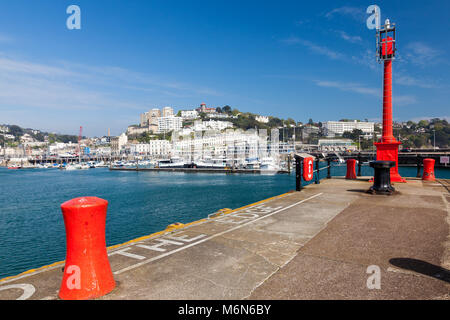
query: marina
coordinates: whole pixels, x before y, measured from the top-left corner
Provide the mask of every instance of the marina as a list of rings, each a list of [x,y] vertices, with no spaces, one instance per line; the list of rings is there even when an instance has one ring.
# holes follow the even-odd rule
[[[285,319],[278,313],[303,310],[298,300],[450,300],[450,119],[448,115],[448,45],[445,41],[450,4],[409,2],[407,6],[390,1],[364,7],[356,1],[346,3],[324,2],[192,3],[184,1],[130,4],[119,0],[106,6],[96,0],[67,6],[43,0],[30,6],[22,0],[0,4],[0,89],[0,246],[0,300],[149,300],[169,318],[232,318]],[[40,16],[39,25],[26,23]]]

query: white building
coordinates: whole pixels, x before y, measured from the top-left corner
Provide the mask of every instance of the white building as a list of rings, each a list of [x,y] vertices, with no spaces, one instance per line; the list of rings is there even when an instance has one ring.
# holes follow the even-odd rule
[[[34,142],[35,140],[32,136],[26,133],[25,133],[20,139],[22,143],[30,142]]]
[[[222,130],[233,127],[232,123],[228,121],[221,121],[215,120],[203,121],[203,122],[200,120],[195,122],[194,127],[194,131],[201,131],[208,130],[208,129],[221,131]]]
[[[174,116],[174,111],[172,107],[168,106],[167,106],[162,109],[162,117],[169,117]]]
[[[10,134],[0,134],[1,135],[6,139],[10,139],[11,140],[15,139],[15,136]]]
[[[150,140],[149,143],[134,144],[130,146],[130,149],[131,153],[136,154],[143,154],[155,156],[165,156],[169,154],[171,150],[171,145],[169,141],[167,140]]]
[[[255,120],[262,123],[268,123],[269,121],[269,117],[267,116],[257,116],[256,115]]]
[[[113,137],[110,139],[111,145],[111,152],[119,154],[122,148],[122,147],[126,145],[128,141],[128,138],[126,134],[124,133],[121,134],[121,135],[117,137]]]
[[[325,132],[323,133],[329,137],[334,137],[337,133],[337,135],[341,135],[345,132],[352,132],[355,128],[360,130],[367,135],[372,135],[374,131],[374,122],[359,122],[355,120],[353,121],[326,121],[323,125]]]
[[[158,129],[157,133],[161,133],[168,132],[173,130],[176,131],[181,129],[182,127],[182,118],[180,117],[170,116],[168,117],[162,117],[158,118]]]
[[[184,119],[194,119],[198,118],[199,115],[197,111],[195,110],[184,110],[186,111],[181,111],[181,117]]]
[[[349,139],[320,139],[318,142],[320,152],[321,151],[348,151],[346,150],[353,151],[357,149],[357,148],[353,141]]]

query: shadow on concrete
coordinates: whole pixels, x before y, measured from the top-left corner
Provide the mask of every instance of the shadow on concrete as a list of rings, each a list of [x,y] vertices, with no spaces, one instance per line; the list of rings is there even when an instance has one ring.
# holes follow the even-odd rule
[[[352,192],[363,193],[367,193],[367,190],[369,189],[350,189],[345,191]]]
[[[416,272],[422,274],[450,283],[450,271],[439,266],[437,266],[421,260],[409,258],[393,258],[388,261],[393,265],[400,268]]]

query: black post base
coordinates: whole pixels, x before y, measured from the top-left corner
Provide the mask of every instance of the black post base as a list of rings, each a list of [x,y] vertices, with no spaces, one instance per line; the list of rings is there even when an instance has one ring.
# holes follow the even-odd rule
[[[390,195],[395,192],[395,188],[391,186],[390,175],[390,168],[395,166],[395,161],[371,161],[370,166],[374,168],[374,183],[372,187],[368,191],[369,193],[374,194],[379,194]]]

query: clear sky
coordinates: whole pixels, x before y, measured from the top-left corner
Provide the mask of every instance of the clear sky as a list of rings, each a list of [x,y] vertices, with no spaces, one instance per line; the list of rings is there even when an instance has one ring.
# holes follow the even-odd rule
[[[83,126],[85,136],[106,135],[108,127],[115,136],[126,130],[127,126],[139,123],[139,114],[154,107],[173,106],[176,110],[196,107],[203,102],[212,107],[229,105],[240,110],[285,118],[291,117],[297,121],[323,121],[350,118],[380,121],[382,109],[382,66],[375,61],[375,32],[366,28],[366,8],[372,4],[380,5],[382,22],[389,17],[397,26],[398,59],[394,63],[394,119],[401,120],[449,116],[450,62],[449,55],[450,1],[323,1],[215,1],[67,0],[0,1],[0,122],[62,133],[78,134],[79,125]],[[66,27],[67,7],[76,3],[81,9],[81,30],[70,30]]]

